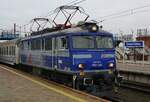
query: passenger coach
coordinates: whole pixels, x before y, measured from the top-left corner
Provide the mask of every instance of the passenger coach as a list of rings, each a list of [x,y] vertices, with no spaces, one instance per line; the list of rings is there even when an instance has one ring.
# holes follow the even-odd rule
[[[19,64],[19,46],[18,46],[20,39],[14,39],[16,40],[12,40],[1,42],[0,45],[0,62],[1,62],[13,65],[18,64]]]

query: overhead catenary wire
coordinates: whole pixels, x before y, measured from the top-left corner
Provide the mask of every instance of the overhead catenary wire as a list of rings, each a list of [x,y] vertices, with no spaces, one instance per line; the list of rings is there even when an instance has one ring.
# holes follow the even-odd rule
[[[81,0],[79,1],[77,0],[77,2],[73,3],[72,6],[75,5],[77,5],[87,0]]]
[[[150,12],[150,9],[147,9],[145,10],[133,12],[133,10],[131,13],[119,15],[114,17],[112,17],[108,19],[104,19],[101,21],[98,22],[103,22],[103,21],[115,19],[123,17],[129,16],[139,13]]]
[[[146,9],[146,10],[139,11],[133,12],[133,11],[127,14],[118,15],[116,16],[104,19],[98,21],[97,23],[100,23],[106,21],[115,19],[129,16],[139,13],[150,12],[150,9]]]
[[[128,16],[138,13],[146,12],[150,10],[149,9],[147,10],[148,9],[140,11],[139,10],[150,7],[150,3],[149,5],[142,6],[131,9],[126,10],[119,12],[108,15],[100,17],[98,18],[100,19],[96,18],[98,22],[98,23],[108,20],[116,18],[125,17],[123,16]]]
[[[131,9],[126,10],[119,12],[108,15],[102,17],[100,18],[104,18],[112,16],[118,15],[132,11],[138,10],[141,9],[148,7],[150,7],[150,3],[149,5],[142,6]]]
[[[67,4],[67,5],[71,5],[76,2],[80,0],[74,0],[68,3]]]

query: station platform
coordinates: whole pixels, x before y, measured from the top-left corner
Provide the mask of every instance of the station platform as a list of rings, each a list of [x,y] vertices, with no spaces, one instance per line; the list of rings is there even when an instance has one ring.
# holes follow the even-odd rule
[[[94,100],[94,99],[90,97],[79,93],[75,93],[69,90],[64,89],[56,85],[54,85],[49,82],[44,81],[37,78],[32,78],[32,76],[27,76],[23,74],[21,72],[11,68],[6,68],[5,66],[1,66],[0,64],[0,102],[109,102],[107,101],[102,99],[100,100]]]
[[[118,62],[117,65],[117,69],[122,71],[126,71],[138,73],[145,74],[149,74],[150,76],[150,64],[143,64],[142,60],[141,62],[128,62],[122,63],[124,62]]]
[[[141,62],[131,62],[133,63],[129,62],[125,62],[123,63],[117,63],[117,68],[119,72],[121,75],[122,77],[123,75],[123,79],[129,81],[142,84],[144,85],[145,84],[149,86],[150,84],[150,64],[148,63],[146,64],[145,62],[144,64]]]

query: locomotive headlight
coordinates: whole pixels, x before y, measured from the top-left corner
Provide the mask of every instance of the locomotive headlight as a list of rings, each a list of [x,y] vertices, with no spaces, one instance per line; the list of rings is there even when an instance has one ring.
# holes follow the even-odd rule
[[[114,64],[113,63],[109,63],[108,66],[109,68],[113,68],[114,66]]]
[[[97,31],[97,26],[93,26],[92,29],[92,31]]]
[[[83,64],[79,64],[78,67],[80,69],[84,69],[85,65]]]
[[[96,25],[92,25],[88,28],[90,32],[97,32],[99,29],[100,28]]]

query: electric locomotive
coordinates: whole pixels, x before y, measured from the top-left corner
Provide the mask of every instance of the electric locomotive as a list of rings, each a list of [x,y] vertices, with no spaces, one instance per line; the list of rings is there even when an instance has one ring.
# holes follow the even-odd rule
[[[113,35],[110,33],[102,30],[94,23],[84,22],[84,23],[77,26],[78,27],[70,28],[66,29],[39,35],[31,36],[24,38],[21,40],[20,51],[20,63],[26,65],[38,67],[38,72],[43,74],[43,69],[48,69],[46,70],[50,72],[49,75],[50,78],[72,86],[74,88],[85,90],[95,93],[99,93],[103,96],[105,91],[112,91],[116,81],[117,75],[115,74],[116,70],[115,51],[113,40]]]

